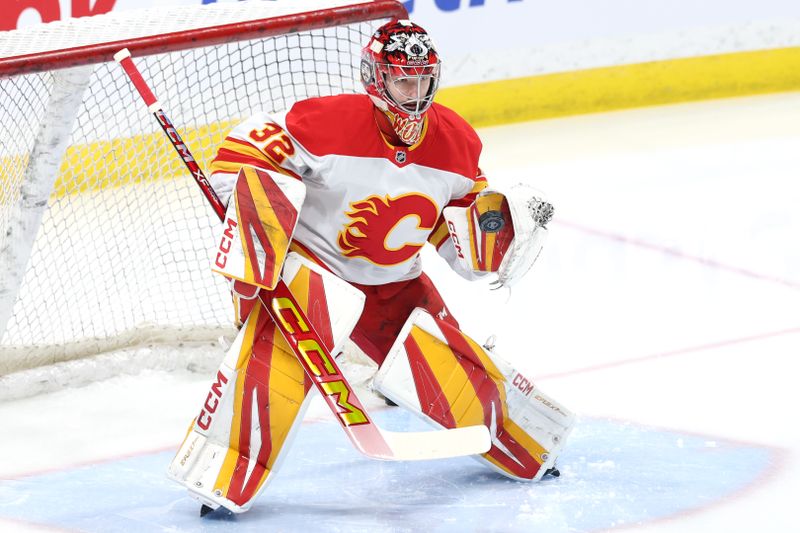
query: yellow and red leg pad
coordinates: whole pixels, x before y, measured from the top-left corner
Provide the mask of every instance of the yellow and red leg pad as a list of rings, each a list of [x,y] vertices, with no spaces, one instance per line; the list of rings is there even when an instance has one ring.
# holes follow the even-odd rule
[[[447,429],[485,423],[492,436],[492,448],[478,459],[508,477],[519,480],[538,480],[553,466],[574,423],[574,416],[565,408],[544,394],[509,365],[454,327],[432,316],[422,309],[416,309],[409,318],[374,379],[374,388],[398,404]]]
[[[199,414],[192,423],[185,440],[168,470],[170,477],[185,485],[193,496],[213,508],[223,506],[234,512],[246,511],[278,468],[301,421],[309,400],[312,383],[262,304],[253,309],[228,352],[209,389]],[[363,304],[363,295],[341,280],[294,254],[289,254],[284,272],[284,279],[329,349],[334,353],[342,345],[357,321]]]

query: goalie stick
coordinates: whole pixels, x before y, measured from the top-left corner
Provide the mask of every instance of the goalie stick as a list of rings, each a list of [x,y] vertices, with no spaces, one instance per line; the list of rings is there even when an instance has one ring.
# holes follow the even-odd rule
[[[372,420],[350,384],[342,374],[338,365],[283,280],[279,280],[272,292],[262,288],[259,292],[259,298],[269,313],[307,374],[318,390],[355,447],[366,456],[386,460],[421,460],[462,456],[484,453],[492,446],[488,428],[482,425],[420,432],[393,432],[381,429]],[[173,124],[161,108],[156,98],[133,61],[129,49],[121,49],[113,58],[120,64],[147,106],[156,119],[208,200],[220,220],[224,220],[225,208]],[[313,365],[297,344],[302,342],[311,342],[328,365]],[[308,327],[294,329],[281,312],[288,309]]]

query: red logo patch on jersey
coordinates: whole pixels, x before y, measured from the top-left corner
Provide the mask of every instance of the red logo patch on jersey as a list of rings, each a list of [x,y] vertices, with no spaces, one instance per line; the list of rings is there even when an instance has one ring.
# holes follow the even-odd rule
[[[408,242],[403,235],[394,235],[394,242],[405,243],[397,247],[391,247],[387,241],[401,222],[408,217],[414,217],[418,219],[415,229],[429,231],[433,229],[439,217],[438,208],[435,202],[425,195],[412,193],[393,198],[387,195],[382,197],[374,195],[362,200],[350,204],[351,211],[346,213],[352,221],[339,233],[338,244],[344,256],[354,258],[359,257],[380,266],[390,266],[402,263],[415,256],[422,247],[425,242]],[[420,235],[416,232],[407,238],[412,239]]]

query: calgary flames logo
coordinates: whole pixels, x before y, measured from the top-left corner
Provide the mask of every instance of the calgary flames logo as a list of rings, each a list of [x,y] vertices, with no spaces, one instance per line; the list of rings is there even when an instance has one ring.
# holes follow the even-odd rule
[[[399,264],[415,256],[425,243],[404,241],[403,235],[394,235],[394,242],[404,242],[400,247],[391,247],[388,243],[389,238],[404,219],[411,217],[417,218],[416,230],[431,231],[434,227],[439,215],[437,206],[433,200],[421,194],[407,194],[394,198],[387,195],[382,197],[374,195],[362,200],[350,204],[351,211],[346,213],[352,221],[339,233],[338,242],[344,256],[354,258],[359,257],[381,266],[389,266]]]

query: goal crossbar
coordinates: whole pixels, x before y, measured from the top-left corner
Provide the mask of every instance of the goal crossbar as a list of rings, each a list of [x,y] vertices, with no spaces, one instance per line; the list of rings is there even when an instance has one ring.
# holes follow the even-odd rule
[[[397,0],[361,0],[360,2],[309,11],[276,15],[272,14],[275,10],[266,2],[267,9],[262,9],[269,18],[252,19],[252,13],[247,20],[192,28],[160,34],[154,34],[50,50],[39,51],[17,55],[6,55],[14,52],[13,47],[3,49],[4,39],[11,40],[0,36],[0,76],[8,76],[66,68],[111,61],[115,53],[124,47],[139,57],[182,50],[201,42],[203,46],[211,46],[228,42],[263,38],[326,27],[376,19],[408,16],[405,8]],[[124,20],[124,13],[92,17],[113,25],[115,19]],[[26,41],[32,32],[21,30],[17,39]],[[253,3],[241,4],[249,11],[257,11]],[[69,23],[59,25],[69,34]],[[170,16],[168,11],[160,16]],[[300,7],[308,4],[297,2]],[[201,8],[213,9],[213,5]]]

